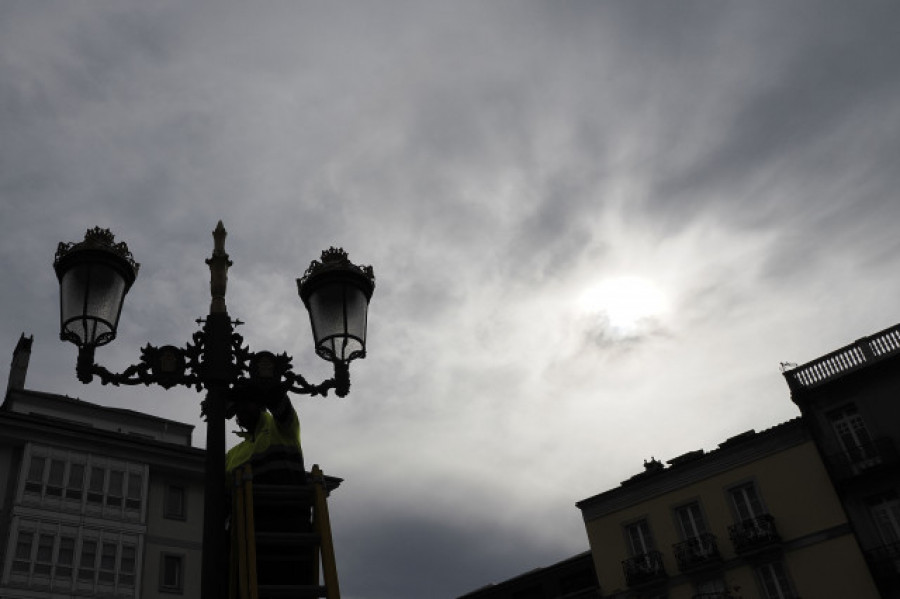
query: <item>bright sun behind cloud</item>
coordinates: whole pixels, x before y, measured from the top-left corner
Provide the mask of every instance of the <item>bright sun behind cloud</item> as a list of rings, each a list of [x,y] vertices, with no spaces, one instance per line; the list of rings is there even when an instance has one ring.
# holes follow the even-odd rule
[[[638,332],[642,326],[664,314],[668,308],[668,301],[662,290],[650,280],[637,276],[621,276],[604,280],[584,292],[578,300],[579,311],[590,316],[596,315],[607,319],[611,329],[621,335],[626,336]]]

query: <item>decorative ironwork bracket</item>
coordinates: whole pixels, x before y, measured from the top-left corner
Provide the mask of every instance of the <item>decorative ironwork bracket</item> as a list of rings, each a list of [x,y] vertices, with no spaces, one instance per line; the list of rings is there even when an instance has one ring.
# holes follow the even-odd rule
[[[202,330],[194,333],[192,339],[184,348],[168,345],[158,347],[148,344],[141,349],[140,363],[130,366],[120,373],[114,373],[94,362],[94,347],[83,347],[79,349],[77,372],[79,380],[88,384],[96,375],[103,385],[159,385],[166,389],[177,386],[192,387],[199,391],[205,388],[210,377],[204,358],[208,333]],[[325,397],[332,388],[339,397],[347,396],[350,387],[349,364],[333,360],[334,377],[318,384],[311,384],[301,375],[292,371],[292,358],[286,353],[276,355],[269,351],[251,352],[240,334],[232,332],[230,336],[230,349],[231,361],[226,378],[237,396],[247,397],[289,393]],[[234,324],[244,324],[237,320]]]

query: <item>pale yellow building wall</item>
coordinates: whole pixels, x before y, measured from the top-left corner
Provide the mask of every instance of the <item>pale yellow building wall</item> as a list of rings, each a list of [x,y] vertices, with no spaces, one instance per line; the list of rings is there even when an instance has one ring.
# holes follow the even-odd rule
[[[849,534],[785,553],[786,564],[792,575],[797,595],[805,599],[834,597],[860,599],[879,599],[880,595],[872,579],[855,538]]]
[[[710,532],[716,536],[720,552],[725,561],[736,557],[727,529],[735,520],[727,491],[730,487],[743,482],[755,481],[766,510],[774,516],[777,529],[783,540],[788,541],[844,524],[846,519],[813,443],[809,441],[666,493],[586,523],[587,532],[600,584],[605,594],[627,589],[621,561],[628,557],[624,525],[643,518],[648,519],[657,549],[662,553],[666,571],[671,577],[679,573],[672,546],[682,540],[679,535],[674,511],[678,506],[694,501],[700,502]],[[731,586],[731,579],[736,578],[736,584],[755,593],[757,585],[751,568],[738,568],[726,572],[726,580]],[[843,548],[855,555],[861,563],[862,557],[854,540],[848,535],[853,544]],[[673,588],[671,598],[678,599],[681,589]],[[803,558],[795,566],[804,569],[808,566]],[[686,596],[690,597],[694,590],[684,584]],[[860,575],[868,576],[863,563]],[[800,592],[802,596],[822,596]]]

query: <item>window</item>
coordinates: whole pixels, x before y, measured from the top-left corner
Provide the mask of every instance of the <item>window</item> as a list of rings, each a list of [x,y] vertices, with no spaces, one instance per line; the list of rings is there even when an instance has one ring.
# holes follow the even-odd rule
[[[109,480],[106,501],[106,505],[120,507],[122,504],[124,477],[124,472],[115,470],[109,471]]]
[[[629,547],[632,557],[649,553],[654,547],[654,542],[650,532],[649,526],[646,520],[641,520],[633,524],[626,526],[626,534],[628,539]]]
[[[31,556],[32,546],[34,538],[34,533],[30,531],[23,531],[19,530],[18,534],[14,560],[12,566],[13,572],[23,573],[27,574],[30,570]]]
[[[53,562],[53,552],[55,537],[51,534],[39,534],[38,546],[33,573],[36,575],[49,576]]]
[[[119,584],[125,586],[134,586],[136,555],[136,549],[134,545],[127,544],[123,544],[120,557],[119,578]]]
[[[164,507],[164,514],[165,518],[180,519],[185,519],[185,493],[184,488],[179,486],[169,485],[166,489],[166,493]]]
[[[50,463],[46,492],[47,496],[62,497],[63,478],[65,470],[65,462],[61,460],[53,459]]]
[[[74,559],[75,537],[62,536],[59,542],[59,546],[54,573],[55,578],[70,579],[72,575],[72,570]]]
[[[683,539],[687,540],[699,538],[706,533],[706,529],[705,522],[698,503],[695,502],[676,509],[676,513]]]
[[[88,503],[102,504],[103,498],[105,471],[103,468],[95,466],[91,468],[91,472],[87,496]]]
[[[794,596],[791,590],[787,575],[786,570],[782,562],[772,562],[757,568],[757,572],[763,592],[764,599],[792,599]]]
[[[161,564],[161,590],[167,592],[172,592],[181,593],[183,586],[183,556],[168,554],[163,554],[163,558]]]
[[[140,510],[141,506],[142,492],[142,478],[141,474],[135,473],[129,473],[128,478],[128,487],[126,503],[126,509]]]
[[[873,497],[868,500],[869,511],[878,531],[882,541],[886,545],[891,545],[896,543],[900,543],[900,500],[895,492],[890,492],[885,494]]]
[[[99,573],[99,582],[104,583],[113,584],[115,580],[115,570],[117,554],[117,545],[105,540],[102,544]]]
[[[691,568],[719,555],[714,535],[707,534],[707,529],[702,511],[699,502],[693,502],[676,508],[675,515],[683,541],[674,545],[676,557],[681,569]]]
[[[829,419],[844,451],[853,463],[877,457],[872,441],[862,417],[858,413],[856,407],[852,405],[847,405],[828,414]]]
[[[70,465],[66,487],[66,498],[71,499],[80,500],[82,496],[84,481],[85,468],[84,464],[76,463],[69,464]]]
[[[43,477],[45,458],[38,456],[32,456],[30,462],[25,488],[26,492],[40,493],[42,488]]]
[[[755,484],[750,483],[730,489],[730,494],[737,518],[738,522],[742,522],[751,521],[765,514],[765,511],[759,498]]]
[[[727,589],[724,580],[720,578],[715,578],[713,579],[709,579],[696,583],[696,596],[702,597],[702,598],[725,597]]]
[[[97,541],[93,540],[83,540],[82,545],[81,554],[79,563],[78,580],[93,582],[94,578],[94,571],[96,562],[97,550]]]

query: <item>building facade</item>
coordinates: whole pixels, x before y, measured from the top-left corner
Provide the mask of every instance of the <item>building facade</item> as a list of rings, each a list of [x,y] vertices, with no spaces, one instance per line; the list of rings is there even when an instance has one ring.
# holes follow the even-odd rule
[[[839,597],[900,599],[900,325],[896,325],[801,365],[783,369],[793,400],[803,416],[758,433],[752,430],[727,440],[712,451],[697,450],[666,462],[645,461],[645,471],[605,492],[576,503],[583,515],[591,551],[547,568],[535,570],[463,596],[467,599],[548,598],[566,597],[552,581],[566,570],[591,558],[599,585],[582,591],[587,596],[659,599],[802,599]]]
[[[885,598],[900,598],[900,459],[897,449],[900,444],[900,324],[855,342],[803,365],[784,372],[793,401],[797,404],[826,464],[831,479],[869,563],[872,574]]]
[[[0,409],[0,599],[26,599],[106,596],[128,598],[199,596],[199,578],[202,542],[204,451],[191,446],[193,426],[137,412],[100,406],[69,397],[35,391],[24,388],[32,339],[23,336],[15,349],[5,401]]]
[[[596,599],[600,597],[594,565],[591,553],[587,551],[547,567],[537,568],[526,573],[496,584],[491,584],[461,596],[457,599]]]
[[[875,598],[879,596],[849,522],[816,447],[802,419],[796,419],[759,433],[749,431],[725,441],[712,451],[694,451],[664,463],[653,460],[645,464],[645,471],[624,482],[618,487],[577,503],[583,516],[599,582],[603,597],[690,599],[784,599],[824,597]]]

